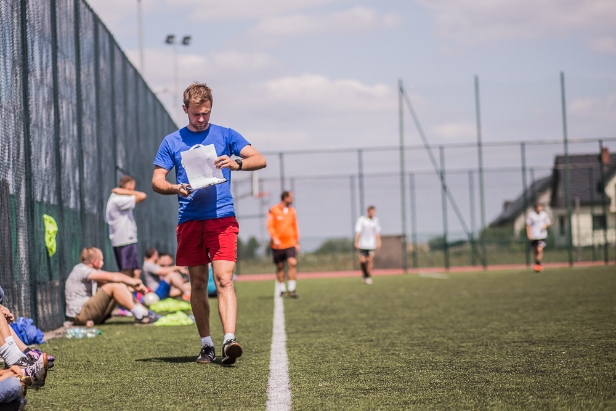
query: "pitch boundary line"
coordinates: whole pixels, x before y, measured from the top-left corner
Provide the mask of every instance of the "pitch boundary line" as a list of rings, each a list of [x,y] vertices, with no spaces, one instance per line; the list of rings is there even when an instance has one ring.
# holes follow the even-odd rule
[[[277,281],[275,283],[273,333],[270,357],[270,369],[267,392],[267,400],[266,409],[269,411],[284,411],[291,410],[291,396],[290,381],[288,371],[288,360],[286,348],[286,337],[283,300],[279,293]]]

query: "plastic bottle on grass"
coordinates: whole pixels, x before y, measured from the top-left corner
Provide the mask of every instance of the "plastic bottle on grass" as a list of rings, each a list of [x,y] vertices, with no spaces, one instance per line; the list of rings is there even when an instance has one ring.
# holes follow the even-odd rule
[[[74,327],[72,328],[68,328],[66,331],[66,337],[69,338],[83,338],[86,334],[86,329],[81,327]]]
[[[86,336],[89,338],[97,337],[98,335],[102,334],[102,331],[101,331],[96,328],[90,328],[86,329]]]

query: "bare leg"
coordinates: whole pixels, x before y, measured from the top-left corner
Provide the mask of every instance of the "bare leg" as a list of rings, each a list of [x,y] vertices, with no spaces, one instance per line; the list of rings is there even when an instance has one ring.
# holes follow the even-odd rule
[[[277,279],[279,283],[283,283],[284,281],[284,262],[281,262],[276,264],[276,273]]]
[[[133,295],[125,284],[121,283],[107,283],[102,286],[101,289],[111,296],[120,306],[128,310],[132,310],[136,303],[136,301]]]
[[[217,286],[218,296],[219,311],[224,333],[231,333],[235,334],[236,319],[237,311],[237,304],[233,281],[233,274],[235,267],[235,262],[231,261],[217,260],[212,262],[214,280]]]
[[[209,274],[208,265],[200,265],[198,266],[193,266],[188,268],[189,270],[191,290],[191,304],[193,313],[200,337],[205,337],[210,336],[210,326],[209,322],[210,312],[210,307],[207,293]]]
[[[368,276],[370,277],[372,272],[373,264],[373,258],[374,257],[370,256],[366,258],[366,271]]]
[[[14,331],[12,327],[9,326],[10,331],[12,336],[13,336],[14,340],[18,347],[22,352],[27,349],[27,345],[26,345],[22,342],[18,336]]]
[[[6,343],[5,338],[11,336],[11,328],[8,323],[4,315],[0,314],[0,346],[4,345]]]
[[[369,276],[368,265],[368,261],[367,263],[368,258],[363,255],[360,255],[359,260],[361,269],[363,274],[363,278],[367,278]]]
[[[543,249],[541,246],[537,246],[536,249],[536,260],[540,263],[542,262],[543,254]]]
[[[288,278],[291,282],[292,281],[296,280],[297,268],[297,262],[296,258],[288,258],[287,262],[288,264]]]

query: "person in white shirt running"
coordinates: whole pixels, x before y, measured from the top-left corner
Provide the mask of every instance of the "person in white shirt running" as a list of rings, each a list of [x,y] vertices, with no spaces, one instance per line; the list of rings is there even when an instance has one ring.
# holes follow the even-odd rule
[[[543,250],[547,244],[543,241],[547,238],[547,229],[552,224],[549,216],[543,209],[542,204],[538,203],[535,206],[535,211],[529,213],[526,222],[527,235],[533,249],[535,258],[535,272],[539,272],[543,271],[542,261],[543,255]]]
[[[381,249],[381,240],[380,236],[381,228],[379,219],[375,215],[375,206],[368,207],[366,216],[361,216],[357,221],[355,227],[355,247],[359,252],[359,256],[360,266],[363,273],[362,281],[366,284],[372,284],[372,279],[371,274],[375,250]]]

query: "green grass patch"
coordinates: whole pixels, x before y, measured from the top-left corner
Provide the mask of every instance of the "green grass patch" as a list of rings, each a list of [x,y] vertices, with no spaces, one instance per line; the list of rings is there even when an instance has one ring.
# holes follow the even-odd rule
[[[376,277],[373,286],[366,286],[357,278],[305,281],[300,284],[301,299],[284,302],[294,409],[613,409],[616,405],[616,333],[614,329],[616,278],[613,267],[548,270],[539,275],[526,271],[451,274],[446,280],[416,276]]]
[[[425,278],[416,275],[377,277],[372,286],[363,285],[358,278],[305,280],[298,283],[299,300],[284,300],[293,408],[297,410],[330,409],[614,409],[616,405],[616,303],[616,273],[613,266],[569,269],[548,269],[540,275],[527,271],[486,272],[450,274],[448,279]],[[102,326],[103,333],[99,338],[80,340],[57,339],[42,348],[59,359],[43,390],[28,393],[30,410],[96,409],[103,410],[212,409],[265,409],[273,310],[273,282],[237,283],[239,309],[238,338],[246,352],[233,368],[193,363],[200,349],[196,327],[138,327],[125,320]],[[222,333],[216,307],[212,307],[212,330],[219,359]]]

